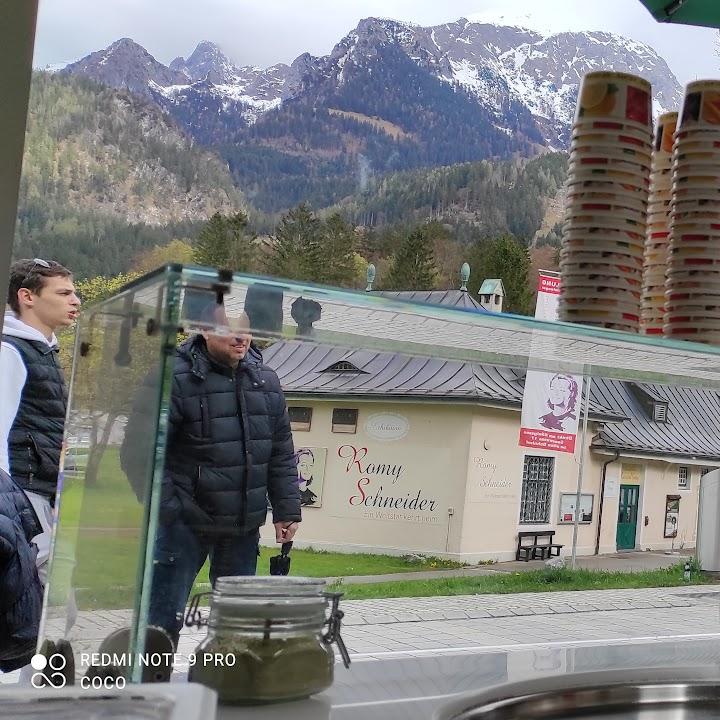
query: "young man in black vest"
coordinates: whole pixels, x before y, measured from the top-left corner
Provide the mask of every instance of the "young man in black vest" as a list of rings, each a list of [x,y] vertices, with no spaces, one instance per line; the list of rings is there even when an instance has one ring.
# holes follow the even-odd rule
[[[52,527],[52,507],[56,493],[65,417],[67,395],[62,371],[58,362],[56,331],[72,325],[77,319],[80,306],[70,271],[58,263],[39,259],[18,261],[11,266],[10,278],[0,354],[0,466],[27,495],[40,521],[42,532],[33,539],[38,548],[37,565],[41,583],[46,583]]]

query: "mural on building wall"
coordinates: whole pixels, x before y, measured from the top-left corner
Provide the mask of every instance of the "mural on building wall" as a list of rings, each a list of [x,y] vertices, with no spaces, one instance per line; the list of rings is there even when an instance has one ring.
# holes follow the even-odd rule
[[[385,456],[377,456],[367,448],[348,444],[338,447],[337,455],[343,462],[343,473],[351,479],[352,487],[347,502],[349,508],[360,513],[367,519],[401,521],[419,523],[438,524],[441,519],[440,503],[436,496],[422,488],[417,486],[406,466]]]
[[[301,447],[296,450],[295,457],[298,473],[298,480],[301,497],[301,505],[307,507],[321,507],[327,454],[327,448]]]
[[[580,412],[580,400],[582,389],[582,377],[568,374],[527,371],[523,400],[519,446],[561,452],[574,453]]]

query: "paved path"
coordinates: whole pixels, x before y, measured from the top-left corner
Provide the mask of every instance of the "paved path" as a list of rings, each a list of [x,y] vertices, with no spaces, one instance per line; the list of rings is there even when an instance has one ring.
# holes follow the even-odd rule
[[[344,601],[341,605],[345,613],[343,637],[356,662],[380,657],[468,652],[574,643],[597,643],[627,640],[658,640],[716,636],[720,641],[720,585],[691,585],[681,587],[510,594]],[[96,651],[100,641],[113,629],[128,625],[130,610],[80,612],[72,644],[79,650]],[[190,656],[205,635],[205,631],[185,628],[181,636],[177,655]],[[638,553],[634,562],[661,563],[675,564],[679,558],[654,554]],[[17,672],[0,677],[0,682],[17,682]],[[625,556],[616,560],[603,560],[604,565],[627,561]],[[181,663],[176,670],[181,672],[187,668]]]
[[[585,591],[347,601],[342,604],[345,616],[342,635],[350,652],[359,660],[396,654],[413,655],[464,650],[470,652],[535,644],[614,641],[626,639],[649,639],[684,638],[717,634],[720,640],[720,586],[686,586],[677,588],[664,588]],[[205,633],[186,629],[181,637],[178,654],[191,654]]]

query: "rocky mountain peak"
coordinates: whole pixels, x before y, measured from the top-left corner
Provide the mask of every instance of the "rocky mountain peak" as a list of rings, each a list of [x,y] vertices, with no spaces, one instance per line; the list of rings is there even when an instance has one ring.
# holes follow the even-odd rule
[[[104,49],[93,53],[80,60],[65,67],[61,72],[70,75],[85,75],[112,87],[126,89],[137,94],[148,96],[150,82],[163,86],[187,83],[187,78],[184,74],[171,69],[159,62],[143,47],[129,38],[122,38]]]
[[[238,73],[237,69],[217,44],[209,41],[202,41],[196,47],[192,53],[186,60],[181,57],[174,60],[170,65],[171,69],[182,71],[193,81],[207,81],[217,84],[231,84],[236,80]]]

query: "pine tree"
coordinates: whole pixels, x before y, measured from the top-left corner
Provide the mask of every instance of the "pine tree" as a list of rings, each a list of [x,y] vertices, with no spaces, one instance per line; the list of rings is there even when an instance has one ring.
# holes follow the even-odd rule
[[[502,236],[491,240],[481,240],[476,243],[471,254],[471,269],[472,273],[469,290],[477,300],[478,291],[484,279],[491,278],[498,278],[502,280],[506,295],[502,311],[518,314],[531,315],[533,294],[529,284],[530,256],[527,248],[515,238],[508,236]]]
[[[253,239],[248,229],[248,219],[245,213],[240,212],[230,216],[224,216],[216,212],[201,230],[195,245],[193,258],[196,263],[213,267],[226,268],[235,271],[246,272],[254,268],[255,250]]]
[[[420,226],[411,231],[403,240],[393,256],[392,267],[387,279],[383,284],[387,288],[397,290],[429,290],[434,287],[437,276],[432,243],[427,227]]]
[[[303,203],[282,216],[272,240],[271,251],[266,259],[266,269],[271,275],[292,279],[308,281],[318,281],[322,279],[323,271],[323,263],[328,260],[324,255],[322,239],[323,229],[322,224],[307,204]]]
[[[322,243],[323,261],[318,270],[317,281],[327,284],[347,287],[353,284],[356,274],[355,249],[357,243],[354,230],[346,220],[338,213],[334,213],[323,222]]]

